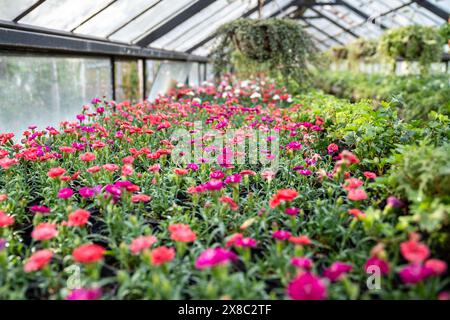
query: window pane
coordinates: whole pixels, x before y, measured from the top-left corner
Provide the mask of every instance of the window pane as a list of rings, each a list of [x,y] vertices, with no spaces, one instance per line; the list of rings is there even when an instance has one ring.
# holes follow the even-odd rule
[[[111,36],[110,39],[113,40],[125,42],[131,42],[148,33],[155,28],[177,14],[187,6],[196,1],[189,0],[179,0],[175,1],[163,0],[135,20]]]
[[[136,0],[132,1],[126,0],[119,0],[98,14],[75,30],[76,33],[91,35],[101,37],[105,37],[122,25],[146,9],[158,2],[158,0]]]
[[[126,100],[137,101],[142,100],[143,94],[143,69],[142,60],[120,60],[115,62],[115,85],[116,101],[121,102]]]
[[[161,64],[161,61],[157,60],[146,60],[146,92],[145,94],[147,98],[149,94],[150,93],[157,75],[159,69]]]
[[[110,59],[94,58],[44,57],[33,55],[22,55],[0,54],[0,132],[13,131],[18,139],[22,132],[30,125],[38,125],[41,130],[49,125],[56,126],[63,120],[75,120],[75,115],[81,112],[82,106],[90,102],[93,97],[111,97]]]
[[[98,0],[94,1],[90,0],[47,0],[30,13],[23,18],[20,22],[37,26],[61,30],[69,31],[76,27],[91,15],[99,11],[111,2],[111,0]]]
[[[191,67],[189,75],[189,85],[193,87],[196,87],[200,85],[200,75],[199,71],[200,71],[199,67],[199,63],[195,62],[191,64]]]
[[[39,0],[17,0],[13,1],[9,0],[0,0],[0,19],[5,20],[12,20],[18,16]]]
[[[168,90],[172,88],[178,84],[185,84],[188,78],[191,64],[190,63],[176,62],[170,62],[166,61],[162,62],[153,85],[150,92],[149,100],[153,100],[160,94],[164,94],[168,92]]]

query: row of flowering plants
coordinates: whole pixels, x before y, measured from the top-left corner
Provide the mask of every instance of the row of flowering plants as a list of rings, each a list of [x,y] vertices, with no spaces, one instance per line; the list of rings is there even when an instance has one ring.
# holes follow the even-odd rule
[[[0,136],[0,298],[9,299],[319,299],[449,299],[447,263],[434,254],[426,235],[395,228],[397,217],[407,210],[407,204],[387,193],[376,172],[368,171],[354,153],[333,140],[322,117],[310,112],[308,106],[293,102],[289,94],[269,81],[250,81],[232,82],[225,80],[217,85],[207,83],[197,88],[179,87],[151,102],[132,104],[95,99],[71,122],[63,122],[59,128],[48,127],[44,130],[31,126],[20,138],[4,132]]]

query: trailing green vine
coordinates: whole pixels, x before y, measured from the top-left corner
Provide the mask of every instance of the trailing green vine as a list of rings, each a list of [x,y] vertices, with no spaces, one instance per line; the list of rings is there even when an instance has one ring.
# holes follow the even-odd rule
[[[237,72],[244,71],[247,66],[254,68],[256,64],[259,69],[274,77],[281,75],[285,80],[292,79],[303,82],[309,78],[309,68],[317,62],[317,50],[310,37],[297,22],[286,19],[271,18],[269,19],[240,19],[227,24],[221,27],[218,32],[220,36],[218,45],[212,54],[215,74],[218,76],[232,69]]]

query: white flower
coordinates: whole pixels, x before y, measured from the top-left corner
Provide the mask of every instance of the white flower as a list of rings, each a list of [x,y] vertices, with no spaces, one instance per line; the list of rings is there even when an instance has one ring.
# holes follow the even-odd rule
[[[279,100],[280,98],[280,96],[278,95],[274,95],[273,98],[273,100]]]
[[[192,96],[194,96],[195,95],[193,91],[189,91],[187,94],[187,95]]]
[[[228,97],[228,93],[226,92],[225,91],[222,95],[222,98],[227,98]]]
[[[252,99],[257,99],[261,98],[261,94],[257,92],[255,92],[249,97]]]
[[[176,86],[178,87],[176,88],[181,88],[185,85],[184,84],[180,82],[179,83],[178,82]]]
[[[197,102],[195,103],[201,104],[202,102],[203,101],[199,98],[197,97],[193,99],[192,98],[192,102]]]

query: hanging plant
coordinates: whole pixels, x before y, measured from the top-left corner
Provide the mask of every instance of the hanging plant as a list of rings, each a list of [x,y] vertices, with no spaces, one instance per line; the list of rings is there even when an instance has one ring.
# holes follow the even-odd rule
[[[383,56],[392,61],[400,59],[410,62],[417,61],[422,66],[422,71],[426,71],[431,63],[440,61],[443,52],[441,36],[435,28],[417,25],[413,25],[389,30],[385,32],[381,38],[379,49]]]
[[[330,53],[332,60],[337,61],[346,60],[348,57],[348,48],[345,46],[335,46],[330,49]]]
[[[378,44],[377,40],[360,38],[350,44],[348,48],[348,56],[349,60],[356,61],[360,61],[365,62],[370,61],[374,58],[377,53],[377,48]]]
[[[212,54],[212,58],[216,75],[218,76],[224,72],[237,67],[233,62],[233,53],[237,51],[244,59],[263,65],[269,75],[276,76],[281,74],[285,80],[291,79],[303,81],[309,77],[309,67],[316,62],[316,54],[317,50],[310,37],[299,24],[292,20],[275,18],[268,19],[239,19],[223,26],[218,31],[219,37],[219,41],[218,45]]]
[[[446,44],[448,44],[450,47],[450,20],[449,18],[449,22],[446,23],[441,26],[439,30],[440,35],[442,38],[443,42],[441,43]]]

